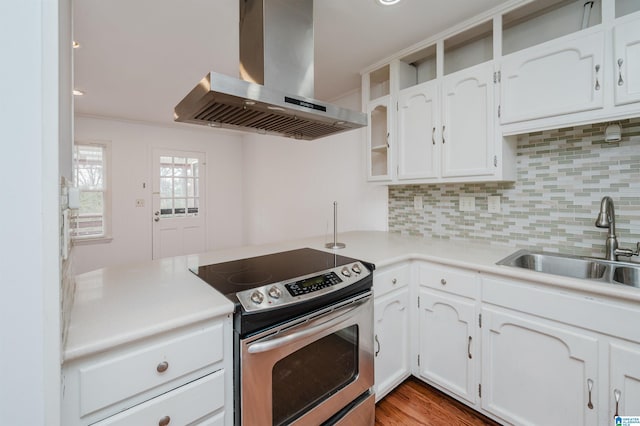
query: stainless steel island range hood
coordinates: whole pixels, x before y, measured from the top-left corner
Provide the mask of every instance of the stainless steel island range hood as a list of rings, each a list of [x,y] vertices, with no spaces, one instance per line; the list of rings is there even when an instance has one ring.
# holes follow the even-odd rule
[[[310,140],[349,130],[367,126],[366,114],[342,108],[313,99],[314,93],[314,65],[313,0],[240,0],[240,74],[243,80],[211,72],[176,106],[174,115],[176,121],[224,128],[257,132]]]

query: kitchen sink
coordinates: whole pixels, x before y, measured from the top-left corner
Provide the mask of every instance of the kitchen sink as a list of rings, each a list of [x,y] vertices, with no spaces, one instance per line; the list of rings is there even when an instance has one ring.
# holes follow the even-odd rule
[[[497,264],[561,276],[599,281],[607,283],[622,284],[640,288],[640,265],[616,261],[610,261],[603,259],[542,252],[535,252],[527,250],[520,250],[497,262]]]
[[[560,275],[585,279],[601,279],[607,269],[607,266],[595,261],[581,258],[542,253],[522,252],[516,252],[517,256],[513,255],[497,263],[500,264],[517,267],[556,275]]]
[[[640,288],[640,267],[635,267],[624,266],[620,267],[615,267],[613,274],[613,282]]]

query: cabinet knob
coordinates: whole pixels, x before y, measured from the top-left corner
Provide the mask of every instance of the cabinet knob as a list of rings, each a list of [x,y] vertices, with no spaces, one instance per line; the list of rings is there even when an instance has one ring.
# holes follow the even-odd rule
[[[165,416],[161,418],[158,423],[159,426],[165,426],[169,425],[171,420],[170,416]]]
[[[395,278],[392,279],[392,283],[393,285],[397,284],[397,279]]]
[[[169,366],[168,362],[164,361],[158,364],[156,369],[158,373],[162,373],[166,371],[167,370]]]
[[[443,277],[440,281],[440,282],[442,285],[446,285],[447,283],[447,282]]]

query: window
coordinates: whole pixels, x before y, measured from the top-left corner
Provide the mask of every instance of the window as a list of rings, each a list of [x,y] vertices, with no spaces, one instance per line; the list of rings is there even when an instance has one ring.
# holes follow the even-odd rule
[[[175,217],[198,216],[200,199],[199,188],[199,174],[200,162],[199,158],[180,157],[170,156],[160,156],[160,215],[164,218]]]
[[[76,142],[73,151],[73,183],[80,191],[80,207],[77,211],[72,228],[72,236],[76,241],[84,240],[109,239],[109,230],[110,195],[108,183],[109,179],[109,158],[110,148],[108,143],[92,143]]]

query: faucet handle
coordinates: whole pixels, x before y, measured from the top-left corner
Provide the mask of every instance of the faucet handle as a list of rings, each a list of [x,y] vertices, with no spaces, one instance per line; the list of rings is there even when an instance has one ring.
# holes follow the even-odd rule
[[[627,257],[636,256],[640,255],[640,242],[637,242],[635,250],[624,248],[616,248],[613,253],[617,256],[623,256]]]

